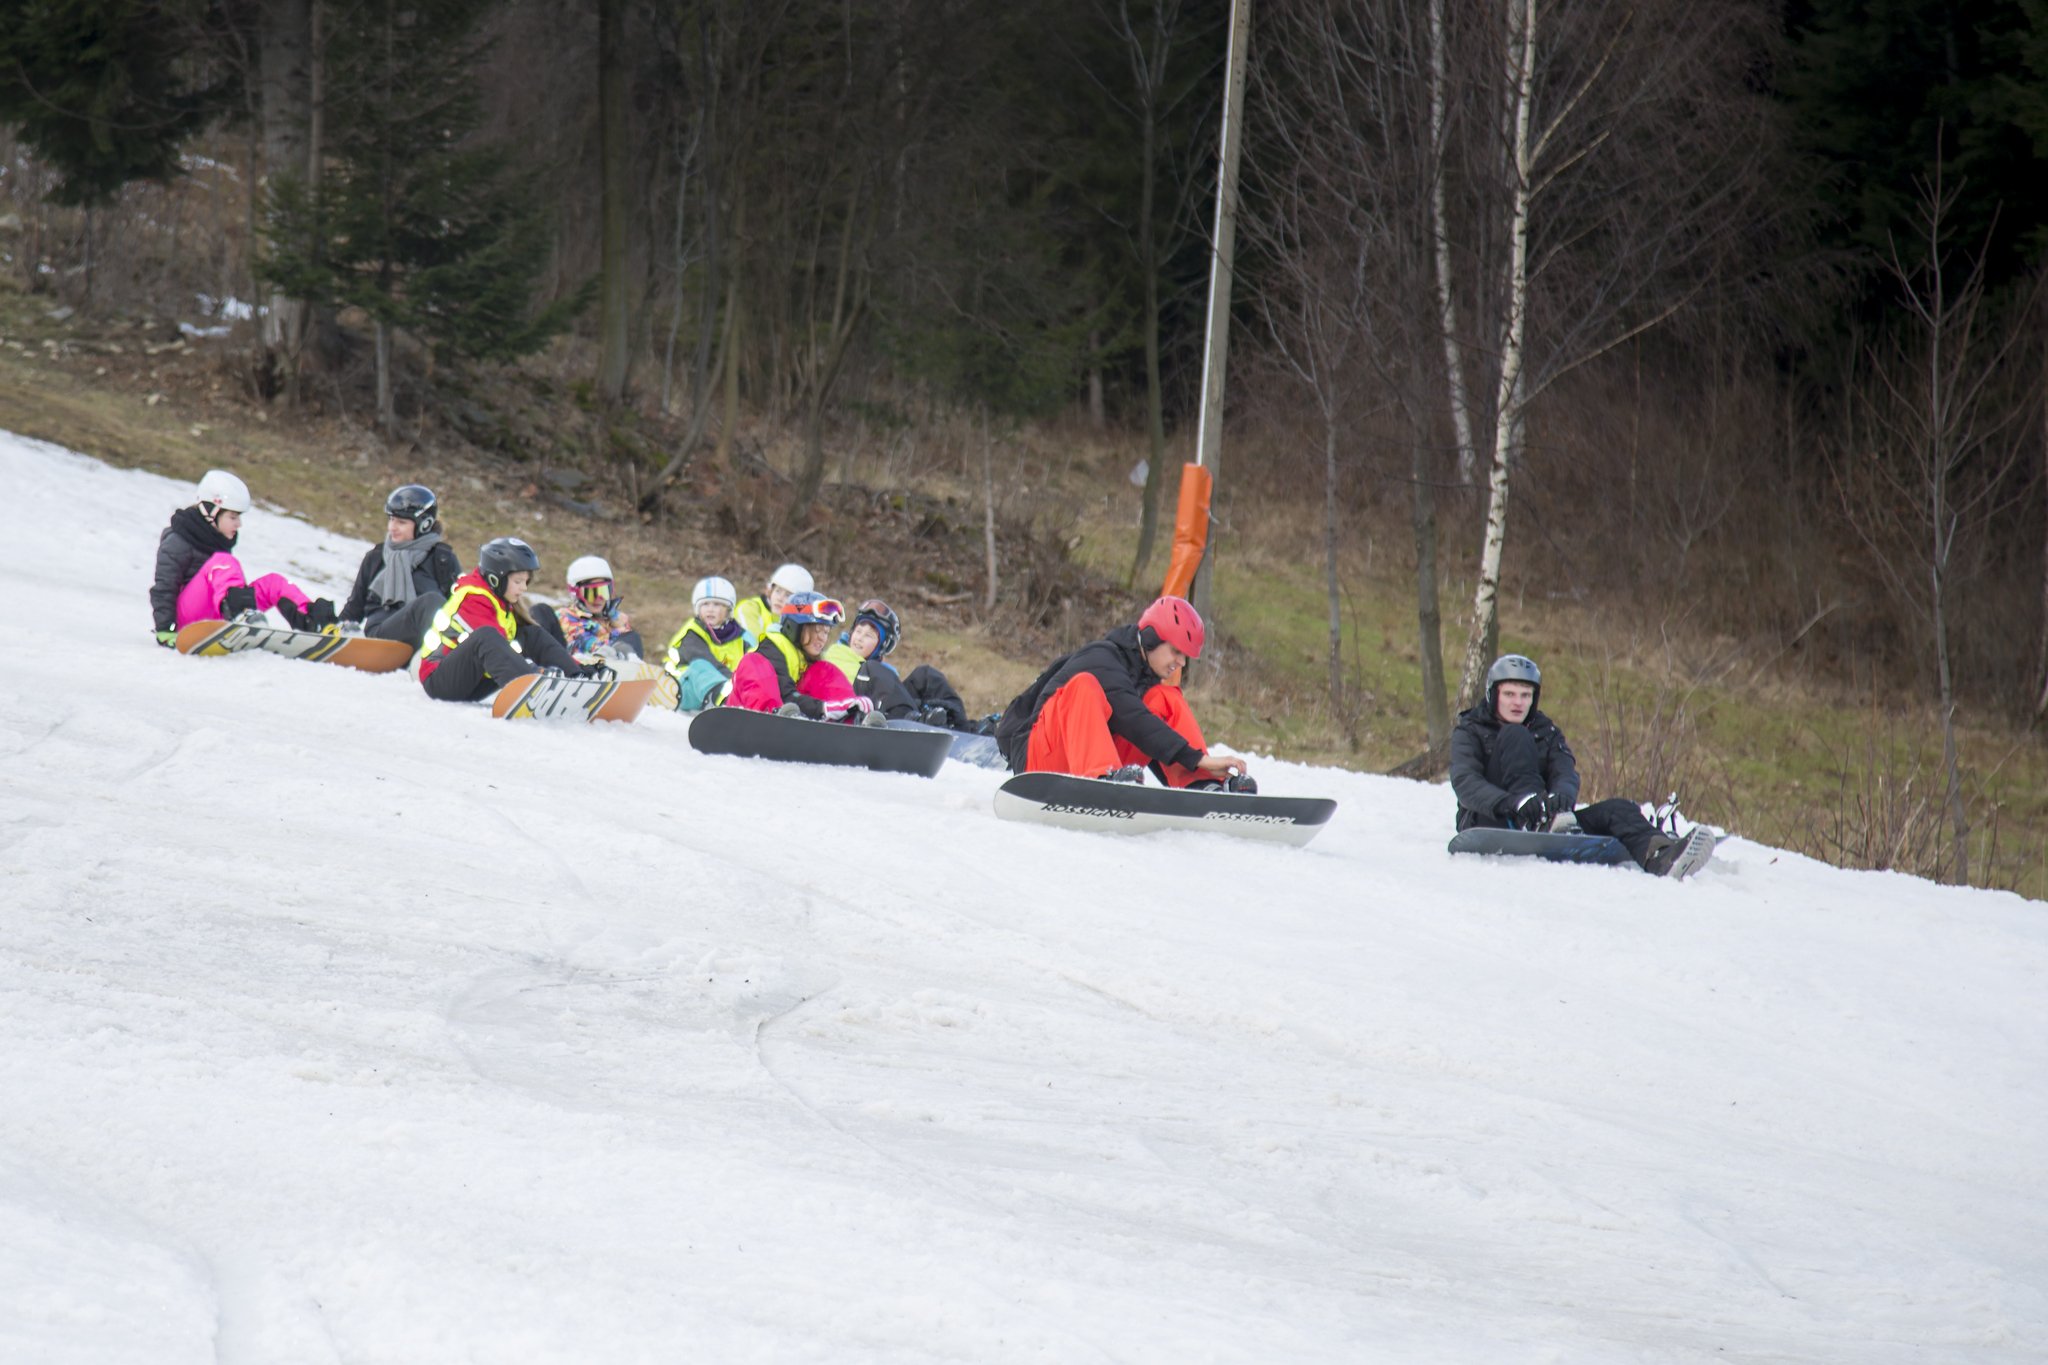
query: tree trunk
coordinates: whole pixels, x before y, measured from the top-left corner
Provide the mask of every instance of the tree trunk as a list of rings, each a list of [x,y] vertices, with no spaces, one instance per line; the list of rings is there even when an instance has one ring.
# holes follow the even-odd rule
[[[982,425],[982,476],[984,499],[984,542],[986,566],[986,588],[984,600],[984,613],[993,612],[998,591],[998,563],[995,524],[995,500],[992,467],[992,439],[989,428],[989,415],[984,410]]]
[[[1139,221],[1139,261],[1144,297],[1143,331],[1149,452],[1146,477],[1142,493],[1140,531],[1126,588],[1133,587],[1146,568],[1157,536],[1161,480],[1165,457],[1159,334],[1159,272],[1154,227],[1156,174],[1154,168],[1156,117],[1154,91],[1141,92],[1144,101],[1142,146],[1143,164]]]
[[[1471,624],[1459,693],[1461,708],[1476,704],[1498,640],[1498,600],[1509,498],[1511,460],[1521,435],[1522,368],[1528,292],[1527,255],[1532,172],[1530,134],[1535,15],[1535,0],[1518,0],[1519,22],[1512,55],[1513,156],[1504,323],[1502,328],[1501,365],[1495,400],[1495,435],[1489,481],[1488,506]]]
[[[1460,345],[1455,301],[1446,202],[1446,142],[1445,87],[1447,82],[1443,0],[1430,0],[1428,17],[1430,53],[1429,96],[1430,147],[1427,171],[1430,181],[1429,210],[1439,322],[1445,363],[1448,401],[1457,441],[1457,468],[1459,481],[1469,487],[1474,481],[1476,448]]]
[[[1339,575],[1338,451],[1338,425],[1334,409],[1325,408],[1325,458],[1324,537],[1330,695],[1333,711],[1348,734],[1353,730],[1346,713],[1342,644],[1342,623]]]
[[[1087,404],[1090,428],[1098,432],[1106,429],[1106,415],[1103,371],[1100,361],[1101,335],[1099,331],[1091,331],[1089,337],[1090,363],[1087,375]]]
[[[392,379],[390,327],[383,320],[377,320],[374,327],[377,420],[380,431],[387,443],[395,439],[397,431],[394,390]]]
[[[1447,757],[1449,719],[1442,654],[1441,613],[1438,588],[1437,533],[1432,464],[1428,444],[1418,439],[1414,444],[1411,462],[1413,493],[1413,527],[1415,536],[1418,645],[1429,755]]]
[[[2036,719],[2048,714],[2048,401],[2043,402],[2042,413],[2043,492],[2044,496],[2043,517],[2043,551],[2042,608],[2036,675],[2039,688],[2034,706]],[[2041,295],[2044,315],[2048,315],[2048,290]],[[2044,371],[2048,371],[2048,355],[2044,355]],[[2044,381],[2048,381],[2048,374],[2044,374]]]
[[[258,75],[265,184],[280,174],[309,178],[306,137],[311,115],[310,53],[312,42],[312,0],[262,0],[258,14]],[[262,343],[289,371],[296,368],[296,348],[303,333],[303,302],[272,293],[262,323]],[[259,191],[252,185],[252,201]]]
[[[598,0],[598,65],[601,181],[600,354],[597,388],[599,399],[608,406],[617,404],[625,395],[629,358],[626,178],[628,174],[624,38],[624,0]]]

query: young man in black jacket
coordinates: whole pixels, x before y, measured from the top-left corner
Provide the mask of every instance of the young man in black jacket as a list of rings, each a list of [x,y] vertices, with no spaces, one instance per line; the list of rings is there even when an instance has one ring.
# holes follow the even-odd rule
[[[1012,772],[1049,771],[1140,783],[1147,765],[1167,786],[1257,792],[1243,758],[1210,753],[1177,681],[1187,660],[1200,656],[1204,626],[1191,605],[1177,597],[1161,597],[1145,610],[1136,625],[1118,627],[1099,640],[1055,661],[1005,709],[995,735]]]
[[[1678,840],[1658,832],[1633,801],[1616,797],[1578,808],[1579,780],[1573,755],[1560,728],[1536,706],[1541,691],[1541,670],[1527,656],[1503,655],[1488,669],[1485,700],[1460,715],[1450,741],[1450,780],[1458,801],[1457,829],[1479,827],[1547,832],[1569,815],[1585,833],[1614,836],[1646,871],[1665,876],[1677,867],[1688,873],[1696,866],[1697,841],[1712,838],[1700,829]]]

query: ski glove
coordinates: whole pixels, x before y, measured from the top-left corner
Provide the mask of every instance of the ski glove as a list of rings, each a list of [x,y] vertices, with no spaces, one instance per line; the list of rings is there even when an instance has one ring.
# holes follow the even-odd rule
[[[1510,819],[1515,827],[1523,830],[1538,831],[1546,830],[1549,823],[1549,799],[1545,793],[1530,793],[1515,802]]]
[[[175,648],[178,632],[173,628],[172,630],[163,630],[155,632],[155,640],[159,646]]]
[[[227,589],[222,598],[220,608],[224,619],[235,619],[245,612],[257,610],[256,596],[252,587],[241,585]]]
[[[851,713],[858,713],[856,719],[864,717],[873,710],[873,703],[869,698],[858,696],[824,702],[823,707],[826,719],[834,721],[847,721]]]

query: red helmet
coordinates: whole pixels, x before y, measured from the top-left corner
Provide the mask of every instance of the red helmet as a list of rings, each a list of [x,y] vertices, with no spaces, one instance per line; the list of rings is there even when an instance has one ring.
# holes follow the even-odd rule
[[[1141,631],[1149,629],[1162,641],[1173,645],[1190,658],[1199,658],[1205,637],[1204,623],[1191,604],[1182,598],[1163,595],[1144,610],[1137,623]]]

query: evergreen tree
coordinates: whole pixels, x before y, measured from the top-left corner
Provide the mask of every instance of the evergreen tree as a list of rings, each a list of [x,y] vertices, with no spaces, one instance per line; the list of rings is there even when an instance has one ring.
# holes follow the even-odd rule
[[[64,176],[51,198],[61,204],[88,206],[106,203],[129,181],[175,176],[182,144],[228,107],[237,89],[231,75],[201,60],[210,33],[224,25],[226,6],[206,0],[7,0],[0,4],[0,124],[14,126],[20,139]]]
[[[265,276],[284,293],[331,307],[360,306],[377,325],[380,418],[388,429],[393,419],[389,354],[389,331],[399,327],[430,342],[439,356],[502,361],[532,352],[569,323],[582,297],[535,309],[536,284],[550,246],[532,177],[516,173],[506,151],[474,140],[481,116],[474,73],[487,45],[477,32],[490,0],[365,0],[333,17],[324,54],[324,170],[316,188],[285,176],[274,186],[267,212]]]

